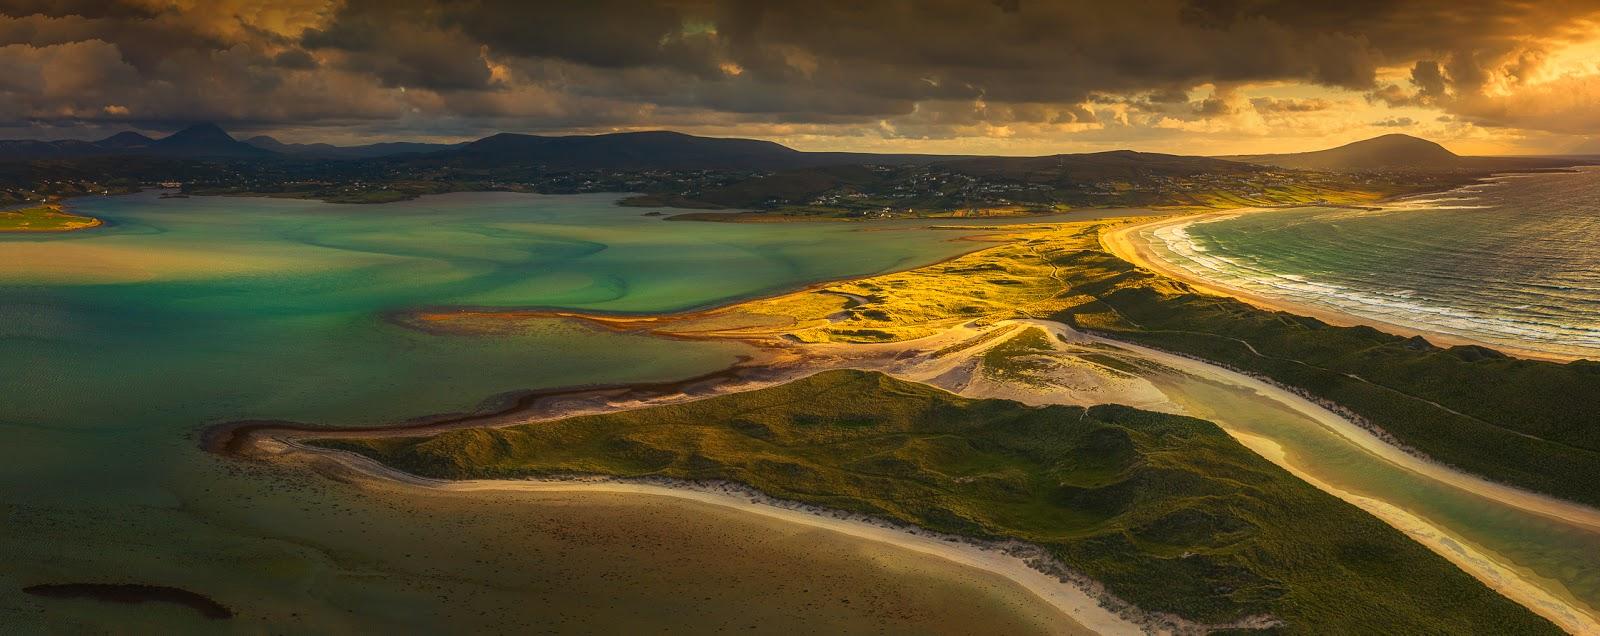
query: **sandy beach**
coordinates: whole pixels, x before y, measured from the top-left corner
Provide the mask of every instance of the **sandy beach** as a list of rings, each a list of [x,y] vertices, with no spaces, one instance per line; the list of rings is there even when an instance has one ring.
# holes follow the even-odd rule
[[[619,480],[596,478],[533,480],[435,480],[404,473],[356,455],[280,442],[261,445],[265,451],[281,453],[309,453],[332,459],[361,477],[444,493],[519,492],[540,493],[615,494],[676,499],[717,506],[759,516],[885,544],[998,575],[1036,596],[1061,613],[1060,634],[1143,634],[1146,627],[1168,627],[1147,616],[1141,625],[1103,605],[1104,592],[1082,577],[1071,577],[1059,564],[1061,575],[1052,575],[1036,565],[1052,559],[1041,550],[1022,543],[988,543],[906,527],[900,527],[862,516],[769,498],[753,490],[731,483],[702,484],[667,480]]]
[[[313,460],[305,463],[345,479],[365,480],[463,495],[480,492],[605,493],[675,498],[720,506],[895,546],[997,575],[1023,588],[1071,621],[1065,633],[1133,634],[1144,633],[1198,633],[1223,626],[1198,626],[1172,616],[1142,611],[1105,593],[1095,582],[1075,573],[1037,547],[1017,542],[989,543],[890,524],[881,520],[775,499],[734,484],[703,485],[665,480],[635,481],[582,478],[559,480],[431,480],[395,470],[354,454],[304,446],[297,439],[429,434],[472,426],[498,426],[692,400],[779,384],[830,368],[855,368],[877,370],[950,388],[964,387],[971,379],[973,361],[1004,339],[982,339],[989,330],[1012,330],[1018,325],[1005,323],[980,328],[965,324],[934,336],[899,343],[799,345],[794,351],[769,350],[730,369],[679,382],[631,386],[585,387],[511,397],[504,408],[480,415],[429,418],[393,426],[333,428],[308,427],[286,422],[244,422],[212,429],[203,443],[214,452],[279,461]],[[975,339],[983,342],[954,355],[932,356],[927,354]]]
[[[931,337],[906,342],[863,345],[806,345],[799,352],[763,359],[774,366],[750,365],[672,385],[577,390],[536,396],[492,416],[339,431],[267,424],[230,431],[227,452],[272,457],[313,456],[328,460],[363,479],[459,494],[494,491],[605,493],[677,498],[716,505],[890,544],[996,574],[1026,589],[1090,632],[1132,634],[1154,623],[1177,627],[1170,617],[1148,615],[1103,594],[1090,580],[1062,575],[1066,569],[1031,557],[1017,545],[986,544],[892,525],[873,519],[774,499],[734,484],[694,484],[666,480],[622,481],[609,479],[440,481],[406,474],[353,454],[303,446],[294,441],[301,438],[423,434],[467,426],[492,426],[696,399],[777,384],[827,368],[864,368],[936,385],[972,397],[987,397],[984,383],[973,383],[970,363],[1004,338],[989,339],[960,353],[931,359],[905,353],[938,351],[956,343],[980,340],[988,330],[1012,330],[1026,325],[1050,331],[1064,347],[1086,342],[1109,346],[1193,376],[1246,389],[1293,409],[1385,461],[1467,492],[1590,531],[1600,532],[1600,510],[1505,486],[1412,455],[1352,421],[1282,387],[1194,359],[1079,332],[1049,320],[1017,320],[980,328],[965,325]],[[1216,423],[1252,450],[1322,490],[1366,510],[1457,565],[1492,588],[1575,633],[1600,633],[1600,619],[1579,601],[1434,522],[1386,501],[1350,491],[1313,476],[1276,442],[1232,428],[1225,419]],[[1052,389],[1024,400],[1033,403],[1081,403],[1086,396]],[[1126,401],[1131,395],[1098,395],[1106,401]]]
[[[1447,334],[1343,312],[1325,307],[1264,294],[1203,278],[1169,262],[1156,253],[1145,236],[1160,229],[1246,214],[1272,211],[1265,208],[1246,208],[1159,218],[1120,226],[1103,231],[1100,236],[1101,246],[1117,257],[1142,268],[1182,282],[1203,293],[1233,298],[1265,310],[1285,312],[1315,318],[1331,325],[1344,327],[1365,326],[1396,335],[1407,337],[1420,336],[1440,346],[1475,345],[1490,348],[1517,357],[1558,362],[1568,362],[1582,357],[1519,347],[1505,343],[1474,339],[1456,334]]]
[[[1179,631],[1196,627],[1137,610],[1103,594],[1094,583],[1021,552],[1016,545],[988,545],[768,498],[739,486],[597,479],[436,481],[398,472],[356,455],[300,446],[298,439],[426,434],[472,426],[504,426],[567,416],[686,401],[778,384],[824,370],[846,368],[879,371],[972,397],[1000,397],[1035,404],[1130,404],[1153,410],[1182,411],[1151,385],[1077,370],[1058,384],[1023,391],[986,380],[975,368],[982,353],[1006,339],[987,337],[1031,326],[1048,331],[1063,355],[1086,346],[1114,347],[1129,355],[1198,377],[1246,389],[1293,409],[1388,463],[1470,493],[1591,532],[1600,530],[1600,511],[1504,486],[1419,458],[1348,419],[1281,387],[1200,361],[1074,331],[1061,323],[1030,319],[956,325],[920,339],[869,344],[806,344],[778,338],[745,338],[757,352],[733,367],[684,381],[641,385],[596,386],[505,396],[493,412],[429,418],[385,426],[330,429],[283,422],[240,423],[208,432],[208,447],[226,454],[323,460],[365,480],[462,496],[491,492],[583,493],[668,498],[715,506],[882,543],[988,572],[1021,587],[1072,621],[1070,633],[1135,633],[1159,624],[1158,630]],[[1563,589],[1450,532],[1448,527],[1382,499],[1348,490],[1314,476],[1275,441],[1217,422],[1255,452],[1319,488],[1367,511],[1448,559],[1495,590],[1575,633],[1600,633],[1600,619]],[[1138,233],[1165,225],[1251,212],[1238,210],[1134,221],[1099,234],[1105,249],[1135,264],[1187,282],[1205,292],[1237,298],[1268,309],[1311,315],[1335,325],[1367,324],[1355,317],[1214,286],[1158,259]],[[604,329],[649,331],[664,319],[659,316],[594,315],[577,312],[538,312],[540,316],[580,320]],[[1389,325],[1385,330],[1451,344],[1466,343]],[[422,311],[404,322],[428,323],[443,316]],[[730,334],[698,334],[694,337],[727,338]]]

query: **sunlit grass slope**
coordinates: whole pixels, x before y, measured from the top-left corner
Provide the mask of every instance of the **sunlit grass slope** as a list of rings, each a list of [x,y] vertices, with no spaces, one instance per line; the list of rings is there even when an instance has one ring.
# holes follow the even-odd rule
[[[1365,327],[1333,327],[1314,319],[1261,310],[1237,300],[1195,293],[1187,286],[1137,268],[1102,249],[1097,236],[1110,222],[1018,226],[989,237],[996,246],[941,263],[686,315],[653,316],[621,324],[665,334],[765,338],[781,336],[804,342],[885,342],[921,337],[967,322],[982,324],[1010,318],[1048,318],[1115,337],[1194,356],[1260,375],[1341,406],[1380,427],[1402,443],[1444,463],[1498,481],[1593,505],[1600,504],[1600,363],[1583,361],[1566,364],[1510,358],[1480,347],[1439,348]],[[468,323],[477,319],[471,314],[446,314],[445,319]],[[498,318],[488,328],[504,328]]]
[[[1390,433],[1401,443],[1449,465],[1499,481],[1593,505],[1600,501],[1600,404],[1600,363],[1585,361],[1564,364],[1507,357],[1480,347],[1441,348],[1364,327],[1334,327],[1311,318],[1261,310],[1237,300],[1195,293],[1186,286],[1132,266],[1101,249],[1097,235],[1106,222],[1018,227],[999,246],[936,265],[722,309],[722,319],[762,317],[764,323],[748,332],[781,330],[802,341],[870,342],[913,338],[968,321],[985,322],[1018,317],[1041,317],[1251,372],[1338,404]]]

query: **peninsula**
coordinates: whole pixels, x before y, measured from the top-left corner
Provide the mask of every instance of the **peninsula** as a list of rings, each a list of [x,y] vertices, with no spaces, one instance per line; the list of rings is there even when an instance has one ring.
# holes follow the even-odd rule
[[[78,215],[66,211],[60,203],[50,203],[42,205],[10,210],[0,211],[0,233],[36,233],[67,232],[92,228],[102,225],[102,221],[96,218]]]

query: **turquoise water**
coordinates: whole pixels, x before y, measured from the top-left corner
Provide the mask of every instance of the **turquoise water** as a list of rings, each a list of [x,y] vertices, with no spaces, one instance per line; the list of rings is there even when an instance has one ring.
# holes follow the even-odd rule
[[[815,281],[909,267],[973,248],[946,232],[889,224],[738,224],[669,222],[614,205],[615,196],[556,197],[499,193],[455,194],[380,206],[342,206],[294,200],[215,198],[162,199],[148,194],[75,201],[76,208],[108,221],[102,230],[43,237],[0,237],[0,482],[0,554],[0,625],[38,620],[39,603],[17,594],[18,587],[40,582],[134,581],[190,587],[274,617],[266,624],[293,625],[289,615],[320,617],[313,625],[356,610],[380,624],[415,611],[407,580],[362,581],[349,571],[393,571],[392,563],[341,560],[329,555],[333,545],[384,545],[384,537],[352,537],[383,517],[354,495],[266,477],[198,450],[195,434],[209,423],[250,417],[355,425],[473,408],[497,393],[559,385],[677,379],[725,367],[747,351],[742,344],[666,340],[591,330],[556,321],[538,323],[525,334],[485,336],[423,334],[388,322],[387,312],[422,306],[541,306],[636,312],[679,310],[790,289]],[[442,565],[432,580],[465,575]]]
[[[1592,625],[1595,619],[1580,614],[1600,615],[1600,530],[1517,508],[1438,480],[1386,460],[1331,429],[1274,400],[1266,399],[1251,389],[1178,373],[1150,375],[1155,383],[1186,408],[1186,414],[1216,422],[1229,429],[1268,439],[1281,447],[1292,464],[1315,479],[1361,497],[1370,497],[1406,511],[1440,529],[1454,542],[1462,542],[1490,555],[1488,559],[1506,565],[1576,609],[1574,621]]]
[[[1495,344],[1571,356],[1600,358],[1600,169],[1586,168],[1577,172],[1506,176],[1446,193],[1405,199],[1378,211],[1314,208],[1264,212],[1164,229],[1151,238],[1162,256],[1199,276],[1228,285],[1383,322]]]

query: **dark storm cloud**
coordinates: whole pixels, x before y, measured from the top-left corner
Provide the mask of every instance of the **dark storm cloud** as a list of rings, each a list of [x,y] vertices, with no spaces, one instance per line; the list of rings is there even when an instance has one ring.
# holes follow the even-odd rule
[[[77,16],[87,18],[147,18],[155,15],[158,11],[133,3],[109,2],[105,0],[0,0],[0,14],[12,16],[41,15],[54,17],[69,16]]]
[[[1332,103],[1322,99],[1286,99],[1262,97],[1251,99],[1250,104],[1258,112],[1263,114],[1313,112],[1326,110],[1332,107]]]
[[[279,53],[272,58],[277,66],[287,69],[305,70],[317,68],[318,64],[315,58],[305,51],[300,49],[289,49]]]
[[[1224,87],[1267,81],[1299,82],[1363,91],[1374,104],[1456,104],[1500,74],[1527,78],[1543,63],[1540,41],[1576,37],[1575,25],[1597,8],[1594,2],[1477,2],[1349,0],[1337,3],[1261,0],[1135,0],[1126,2],[1013,0],[910,0],[781,2],[774,0],[600,0],[533,2],[505,0],[294,0],[274,3],[216,0],[0,1],[0,65],[21,71],[0,82],[0,120],[62,122],[139,117],[150,121],[207,119],[300,126],[361,121],[428,129],[429,121],[537,128],[649,125],[662,121],[863,124],[909,116],[943,124],[1097,121],[1088,104],[1117,104],[1137,110],[1205,118],[1251,111],[1281,115],[1328,108],[1317,100],[1230,100],[1226,89],[1191,104],[1188,91],[1205,84]],[[1378,68],[1411,66],[1408,86],[1376,84]]]

